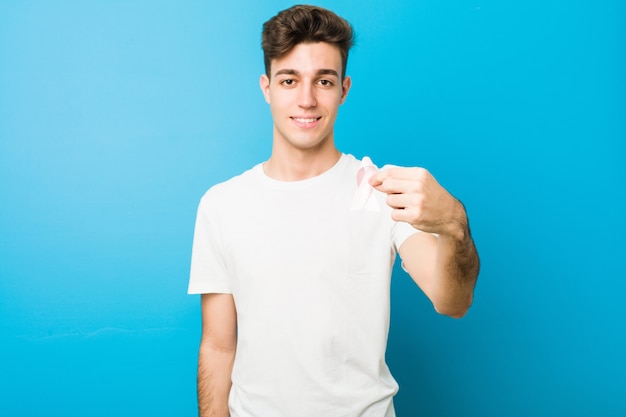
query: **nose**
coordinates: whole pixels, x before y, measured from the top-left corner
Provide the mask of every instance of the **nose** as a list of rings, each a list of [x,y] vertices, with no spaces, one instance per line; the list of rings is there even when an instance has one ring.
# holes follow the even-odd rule
[[[299,98],[298,99],[300,108],[311,108],[316,106],[315,91],[313,86],[309,84],[302,84],[300,90]]]

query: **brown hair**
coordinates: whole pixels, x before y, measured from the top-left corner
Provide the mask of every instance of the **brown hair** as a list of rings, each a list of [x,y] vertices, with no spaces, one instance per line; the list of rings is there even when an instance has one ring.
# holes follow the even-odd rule
[[[264,59],[266,75],[270,77],[271,60],[285,56],[296,46],[301,43],[308,43],[325,42],[338,47],[342,58],[342,78],[345,76],[349,51],[353,44],[353,31],[351,26],[348,22],[331,11],[317,6],[301,5],[296,5],[279,13],[263,24],[262,39],[262,47],[264,54]]]

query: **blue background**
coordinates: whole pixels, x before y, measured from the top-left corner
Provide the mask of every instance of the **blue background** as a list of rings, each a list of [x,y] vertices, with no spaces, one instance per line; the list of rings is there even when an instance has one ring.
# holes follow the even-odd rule
[[[354,86],[341,112],[335,132],[339,149],[357,156],[370,155],[377,164],[423,165],[466,204],[483,264],[473,307],[462,321],[439,316],[409,278],[396,267],[392,288],[393,306],[388,361],[402,388],[395,400],[398,416],[626,416],[626,76],[626,3],[619,1],[409,1],[364,0],[319,2],[349,19],[357,31],[357,43],[347,69]],[[209,187],[269,157],[272,120],[257,84],[263,70],[259,36],[262,22],[292,4],[284,1],[0,1],[0,416],[178,416],[195,414],[195,365],[200,332],[199,299],[186,293],[195,210],[200,196]]]

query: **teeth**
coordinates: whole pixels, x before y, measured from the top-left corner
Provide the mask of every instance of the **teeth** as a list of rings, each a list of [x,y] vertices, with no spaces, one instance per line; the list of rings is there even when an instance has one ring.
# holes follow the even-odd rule
[[[295,121],[301,123],[312,123],[316,121],[318,119],[316,118],[294,118]]]

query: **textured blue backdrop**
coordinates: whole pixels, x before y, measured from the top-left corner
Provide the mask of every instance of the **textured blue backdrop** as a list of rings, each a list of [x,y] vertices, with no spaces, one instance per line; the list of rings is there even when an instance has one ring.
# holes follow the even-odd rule
[[[402,388],[396,399],[398,416],[626,416],[626,243],[626,4],[622,1],[551,1],[499,2],[494,0],[328,1],[319,2],[350,19],[359,37],[348,67],[354,86],[337,123],[337,144],[344,152],[371,156],[377,164],[423,165],[467,205],[483,264],[473,309],[460,321],[437,316],[423,295],[400,269],[394,274],[392,322],[388,361]],[[284,1],[4,1],[0,1],[0,362],[0,416],[187,416],[195,414],[195,368],[200,319],[198,298],[185,295],[195,210],[200,196],[208,188],[269,156],[272,120],[257,84],[263,68],[259,37],[262,22],[291,3]]]

